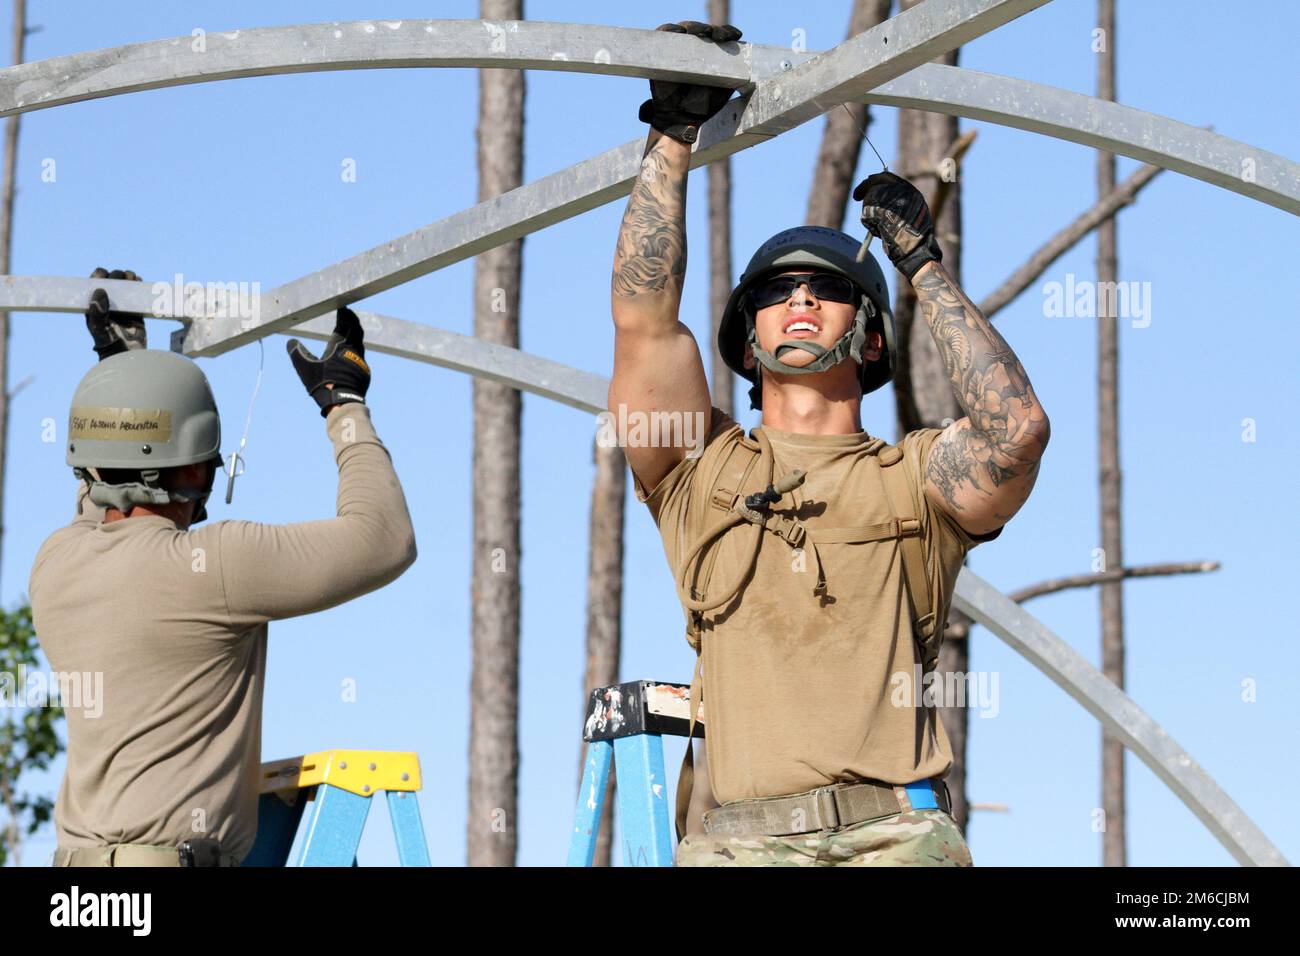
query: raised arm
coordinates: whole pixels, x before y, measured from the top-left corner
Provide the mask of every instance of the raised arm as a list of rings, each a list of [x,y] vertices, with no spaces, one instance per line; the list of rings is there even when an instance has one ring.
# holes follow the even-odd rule
[[[948,426],[932,446],[926,466],[925,493],[935,506],[952,516],[965,530],[977,536],[999,529],[1021,508],[1033,488],[1050,434],[1050,423],[1017,356],[943,266],[930,214],[923,197],[913,186],[892,173],[879,173],[859,184],[853,196],[863,201],[862,221],[869,231],[880,237],[890,259],[915,289],[921,311],[936,341],[958,401],[966,416]]]
[[[232,621],[242,626],[324,610],[374,590],[396,579],[417,557],[414,533],[404,495],[387,450],[374,431],[368,408],[359,402],[330,406],[325,420],[338,468],[337,516],[331,519],[279,525],[227,520],[204,530],[219,539],[222,583]]]
[[[686,264],[685,207],[690,146],[652,129],[638,177],[620,227],[612,280],[612,314],[615,327],[615,357],[607,404],[614,421],[636,422],[636,417],[665,412],[704,416],[707,425],[710,397],[701,355],[691,331],[678,318]],[[625,442],[623,447],[631,468],[649,492],[689,451],[681,442],[662,447]]]
[[[693,334],[678,318],[686,265],[685,205],[691,147],[702,124],[722,109],[732,93],[727,89],[651,80],[651,98],[641,106],[640,118],[651,125],[643,160],[620,227],[613,268],[611,309],[615,328],[615,361],[607,405],[614,421],[634,424],[638,419],[686,422],[686,416],[697,416],[697,429],[640,429],[641,434],[660,435],[659,443],[632,442],[638,432],[620,437],[631,469],[649,492],[692,450],[681,438],[705,433],[708,426],[711,402],[702,359]],[[707,42],[732,44],[742,35],[735,27],[687,21],[658,27],[665,32],[688,33]]]
[[[228,520],[207,530],[219,536],[221,576],[227,607],[233,623],[243,625],[286,618],[330,608],[391,582],[416,560],[416,544],[404,494],[388,453],[375,432],[365,400],[371,378],[360,320],[348,307],[337,311],[335,330],[319,360],[293,338],[286,345],[295,369],[325,418],[338,469],[336,518],[280,526]]]

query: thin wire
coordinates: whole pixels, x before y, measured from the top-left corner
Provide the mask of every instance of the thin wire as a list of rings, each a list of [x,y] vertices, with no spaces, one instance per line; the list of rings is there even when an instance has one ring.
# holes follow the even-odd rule
[[[264,347],[263,340],[259,339],[259,366],[254,388],[250,400],[244,430],[237,450],[232,453],[228,469],[228,482],[225,501],[228,506],[232,501],[234,483],[235,479],[244,473],[246,464],[243,453],[246,447],[248,435],[255,403],[262,382],[264,361]]]
[[[868,232],[858,251],[856,258],[857,262],[863,262],[866,258],[873,238],[872,234]],[[859,126],[862,137],[882,164],[884,171],[888,172],[888,165],[868,137],[865,127]],[[852,118],[853,114],[846,103],[841,104]],[[854,124],[858,125],[855,119]]]
[[[887,163],[879,153],[871,142],[864,126],[859,126],[862,137],[867,143],[880,161],[884,170],[888,172],[888,167]],[[846,102],[840,105],[846,109],[852,119],[853,115]],[[855,125],[858,125],[855,119]]]

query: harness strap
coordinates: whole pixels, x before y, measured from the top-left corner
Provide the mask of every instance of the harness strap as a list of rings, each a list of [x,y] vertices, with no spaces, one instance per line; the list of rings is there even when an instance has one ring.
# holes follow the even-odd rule
[[[676,818],[675,823],[678,843],[682,841],[686,834],[686,823],[694,780],[693,737],[698,715],[703,708],[701,675],[702,657],[697,647],[697,658],[689,694],[689,705],[691,709],[691,716],[683,760],[679,774],[679,779],[676,797]]]
[[[819,543],[865,543],[920,535],[920,522],[913,518],[899,518],[895,517],[888,522],[857,528],[826,528],[808,529],[808,534],[812,541]]]
[[[936,616],[932,601],[918,521],[914,517],[903,520],[916,527],[916,533],[900,536],[899,542],[904,580],[913,614],[913,632],[921,651],[923,671],[928,672],[937,668],[939,639]],[[902,458],[901,448],[892,445],[881,449],[878,458],[883,486],[892,511],[896,515],[912,512],[910,487],[903,469],[894,467]]]
[[[723,499],[730,498],[726,513],[702,533],[686,554],[677,573],[676,583],[679,599],[688,611],[703,612],[723,606],[733,599],[756,566],[763,529],[772,532],[795,548],[801,547],[807,537],[807,530],[801,522],[788,517],[750,508],[744,504],[743,485],[738,482],[735,490],[720,485],[711,500],[716,507]],[[746,542],[746,559],[740,562],[733,579],[710,596],[706,590],[690,587],[691,571],[706,548],[742,522],[751,524]],[[756,461],[765,462],[766,477],[759,487],[772,485],[775,465],[768,438],[760,429],[757,433],[760,450],[757,458],[749,463],[743,474],[747,479]],[[814,593],[822,594],[826,588],[824,569],[814,546],[818,572]],[[731,465],[734,454],[726,465],[734,476],[737,466]]]
[[[811,547],[817,567],[815,594],[825,594],[827,585],[817,543],[861,543],[898,539],[902,559],[904,581],[912,611],[914,636],[921,648],[924,670],[934,670],[938,660],[935,620],[917,517],[912,517],[910,490],[904,470],[891,467],[903,458],[901,448],[886,444],[877,455],[885,496],[893,516],[888,522],[858,527],[811,529],[794,518],[749,509],[744,501],[755,467],[760,465],[758,488],[773,485],[775,462],[768,437],[757,429],[758,452],[737,442],[717,474],[708,505],[724,513],[705,531],[687,552],[676,577],[677,594],[687,612],[687,639],[698,655],[690,692],[692,713],[676,797],[676,829],[679,843],[684,837],[694,778],[693,735],[697,717],[703,706],[703,685],[701,681],[703,613],[730,603],[756,567],[764,529],[784,539],[792,548]],[[710,597],[709,585],[718,550],[708,548],[732,529],[745,522],[750,523],[743,559],[734,578]],[[698,572],[692,580],[690,571],[699,561]]]
[[[730,511],[732,506],[739,498],[751,471],[758,464],[759,456],[740,441],[730,449],[727,458],[714,478],[714,487],[709,505],[720,511]],[[717,559],[717,549],[710,549],[700,563],[700,571],[695,580],[701,582],[699,591],[694,586],[694,581],[688,586],[691,598],[704,597],[704,589],[711,578],[714,565]],[[687,622],[687,640],[698,653],[700,635],[702,627],[702,612],[685,607]]]

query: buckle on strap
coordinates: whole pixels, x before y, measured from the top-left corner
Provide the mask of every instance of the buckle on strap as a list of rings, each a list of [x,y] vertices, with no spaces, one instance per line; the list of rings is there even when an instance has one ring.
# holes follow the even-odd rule
[[[836,798],[837,789],[833,787],[824,787],[813,792],[814,804],[818,818],[818,829],[830,830],[839,828],[841,818]]]
[[[785,540],[794,548],[801,548],[806,535],[806,528],[797,520],[780,516],[772,515],[765,524],[769,530]]]
[[[913,517],[905,517],[903,518],[894,518],[893,521],[895,528],[895,532],[898,537],[903,537],[919,535],[921,531],[919,520]]]
[[[737,493],[729,489],[719,487],[714,490],[711,503],[713,507],[723,511],[731,511],[737,497]]]

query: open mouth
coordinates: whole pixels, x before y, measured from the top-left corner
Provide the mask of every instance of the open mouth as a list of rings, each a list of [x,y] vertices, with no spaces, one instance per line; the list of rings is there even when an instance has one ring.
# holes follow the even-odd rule
[[[792,335],[798,337],[804,335],[817,335],[821,330],[820,325],[809,317],[803,316],[796,316],[787,321],[783,329],[783,334]]]

